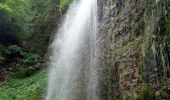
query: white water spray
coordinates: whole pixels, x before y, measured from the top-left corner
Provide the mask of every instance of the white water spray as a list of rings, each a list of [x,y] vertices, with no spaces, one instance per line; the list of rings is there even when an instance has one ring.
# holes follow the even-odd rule
[[[50,65],[48,87],[47,93],[46,100],[98,100],[97,95],[97,69],[96,71],[97,63],[97,51],[96,53],[97,45],[96,41],[97,35],[97,4],[97,0],[75,0],[70,6],[63,24],[59,30],[56,36],[54,41],[51,45],[53,50],[53,54],[50,58]]]

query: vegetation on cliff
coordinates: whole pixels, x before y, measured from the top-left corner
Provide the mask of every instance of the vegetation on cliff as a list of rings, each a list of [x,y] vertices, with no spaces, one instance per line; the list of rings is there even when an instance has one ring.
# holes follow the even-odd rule
[[[170,0],[97,0],[101,3],[99,6],[99,26],[101,35],[100,48],[101,50],[102,60],[99,65],[101,66],[100,87],[100,92],[101,98],[110,100],[115,99],[125,99],[153,100],[156,98],[159,100],[168,100],[170,97]],[[46,69],[42,69],[46,66],[44,59],[48,46],[53,39],[51,36],[55,33],[57,27],[69,4],[73,0],[0,0],[0,100],[42,100],[45,89],[47,77],[47,73]]]

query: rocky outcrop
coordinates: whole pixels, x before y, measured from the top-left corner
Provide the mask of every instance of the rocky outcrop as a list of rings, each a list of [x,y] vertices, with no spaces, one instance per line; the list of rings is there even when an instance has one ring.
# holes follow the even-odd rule
[[[98,0],[99,18],[99,31],[100,51],[100,55],[101,64],[100,68],[101,68],[100,73],[102,73],[99,80],[100,82],[100,95],[103,100],[114,100],[112,99],[121,100],[131,100],[145,98],[146,95],[152,99],[156,98],[161,99],[166,99],[170,91],[170,82],[169,78],[170,74],[169,65],[170,59],[169,36],[169,29],[168,31],[169,24],[168,17],[169,13],[168,6],[169,3],[168,0],[163,1],[159,0]],[[149,94],[145,95],[145,92],[149,92]]]

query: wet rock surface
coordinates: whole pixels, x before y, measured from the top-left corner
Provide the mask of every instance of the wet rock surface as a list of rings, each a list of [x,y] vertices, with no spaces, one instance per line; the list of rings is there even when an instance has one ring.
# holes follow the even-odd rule
[[[120,100],[124,99],[125,100],[133,100],[139,98],[140,93],[146,85],[150,87],[151,94],[154,98],[162,93],[168,94],[170,84],[169,78],[170,74],[170,70],[164,70],[169,68],[170,57],[169,56],[169,41],[167,38],[169,33],[167,27],[161,28],[161,22],[167,23],[168,17],[168,6],[169,2],[167,0],[163,1],[147,0],[98,0],[99,18],[99,35],[100,53],[99,58],[101,61],[100,65],[101,69],[101,75],[99,80],[100,81],[100,94],[103,100],[114,100],[112,99]],[[164,49],[164,52],[161,52],[162,48]],[[161,90],[161,92],[156,90]],[[159,31],[162,30],[163,32]]]

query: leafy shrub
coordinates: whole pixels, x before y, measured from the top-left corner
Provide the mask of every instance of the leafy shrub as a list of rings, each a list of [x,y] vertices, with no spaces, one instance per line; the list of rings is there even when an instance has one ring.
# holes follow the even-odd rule
[[[14,77],[20,78],[24,78],[30,76],[36,72],[37,70],[32,66],[21,66],[16,68],[16,73],[15,71]]]
[[[0,100],[41,100],[43,95],[45,91],[45,89],[47,78],[47,71],[45,70],[41,70],[39,71],[33,75],[32,75],[29,77],[24,78],[20,79],[13,77],[8,81],[10,82],[7,82],[7,83],[0,86]]]
[[[21,63],[26,64],[28,64],[38,61],[38,59],[41,57],[37,54],[33,53],[24,51],[21,47],[19,47],[16,45],[11,45],[8,47],[7,48],[5,51],[5,54],[8,56],[13,56],[18,57],[18,61]]]
[[[7,5],[1,4],[0,5],[0,10],[3,10],[8,12],[12,12],[12,8],[11,10]]]
[[[32,63],[38,61],[38,59],[41,57],[37,54],[31,53],[23,52],[20,54],[24,57],[21,58],[21,62],[26,63]]]
[[[23,52],[21,48],[16,45],[11,45],[8,47],[7,48],[5,51],[5,53],[9,55],[14,54],[21,54]]]
[[[19,47],[16,45],[11,45],[9,46],[4,50],[6,55],[6,57],[7,57],[13,60],[13,59],[16,60],[19,65],[20,66],[16,66],[15,71],[15,72],[14,76],[20,78],[22,78],[27,77],[31,75],[36,72],[38,68],[32,66],[35,66],[35,64],[40,58],[41,57],[37,54],[29,52],[24,51],[21,47]]]
[[[72,0],[61,0],[60,3],[60,4],[59,6],[60,10],[64,10],[67,6],[68,8],[68,6],[71,1]]]

